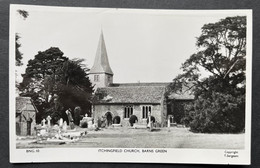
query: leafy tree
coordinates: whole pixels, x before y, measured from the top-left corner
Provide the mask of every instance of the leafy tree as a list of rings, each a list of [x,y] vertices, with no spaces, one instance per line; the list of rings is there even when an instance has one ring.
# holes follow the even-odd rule
[[[195,95],[196,100],[193,103],[193,108],[186,108],[190,113],[191,130],[199,132],[238,132],[243,130],[240,124],[245,125],[244,124],[244,116],[237,113],[245,113],[244,104],[245,91],[246,45],[246,17],[242,16],[237,16],[235,17],[228,17],[219,21],[220,22],[205,24],[202,28],[202,34],[197,39],[198,52],[190,56],[182,65],[183,73],[177,76],[171,86],[173,91],[183,90],[185,88],[191,90]],[[223,115],[227,117],[224,121],[221,115]],[[227,104],[226,102],[232,102],[231,104]]]
[[[75,59],[73,60],[69,60],[65,62],[64,63],[60,72],[59,76],[60,82],[58,83],[57,92],[59,98],[58,100],[63,104],[65,108],[69,108],[73,109],[78,106],[86,113],[90,114],[91,105],[93,88],[91,83],[86,72],[88,71],[88,69],[83,67],[82,69],[82,64],[83,60],[81,59]]]
[[[62,67],[64,62],[68,60],[68,58],[64,56],[63,57],[63,52],[58,48],[52,47],[43,52],[39,51],[37,55],[35,55],[34,59],[29,60],[27,66],[25,74],[21,75],[23,76],[23,81],[21,84],[21,89],[28,94],[29,93],[38,93],[41,98],[46,102],[49,102],[49,97],[54,95],[54,90],[56,89],[55,84],[57,76],[59,72]]]
[[[32,97],[38,109],[41,113],[38,117],[39,120],[50,115],[54,120],[58,120],[68,108],[74,109],[76,106],[80,106],[84,110],[89,112],[91,107],[90,102],[92,97],[92,93],[93,89],[90,82],[86,72],[87,69],[82,68],[82,60],[69,60],[63,53],[59,48],[52,47],[44,51],[39,53],[35,55],[34,59],[29,60],[28,63],[25,74],[23,74],[23,82],[19,85],[23,96],[28,96]]]
[[[21,43],[19,41],[20,37],[21,38],[17,32],[15,35],[15,50],[16,48],[15,54],[16,62],[16,66],[21,66],[22,64],[22,60],[21,62],[22,58],[22,54],[19,49],[21,47]],[[17,9],[18,14],[24,18],[22,19],[26,19],[29,15],[29,13],[27,11],[19,9],[18,11]]]
[[[17,33],[15,36],[15,50],[16,48],[15,54],[16,62],[16,66],[21,66],[22,64],[22,60],[21,62],[22,58],[22,54],[19,49],[21,46],[20,42],[19,41],[20,37]]]

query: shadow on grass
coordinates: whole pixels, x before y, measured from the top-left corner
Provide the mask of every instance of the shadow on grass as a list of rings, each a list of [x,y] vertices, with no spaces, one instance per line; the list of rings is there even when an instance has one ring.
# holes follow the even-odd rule
[[[150,132],[160,132],[162,130],[159,128],[155,128],[157,129],[154,129]]]

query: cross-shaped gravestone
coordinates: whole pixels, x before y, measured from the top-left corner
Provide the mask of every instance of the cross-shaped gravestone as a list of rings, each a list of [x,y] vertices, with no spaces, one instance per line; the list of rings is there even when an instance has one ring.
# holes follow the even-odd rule
[[[49,116],[45,119],[47,119],[47,124],[49,128],[51,126],[51,122],[50,122],[52,118]]]

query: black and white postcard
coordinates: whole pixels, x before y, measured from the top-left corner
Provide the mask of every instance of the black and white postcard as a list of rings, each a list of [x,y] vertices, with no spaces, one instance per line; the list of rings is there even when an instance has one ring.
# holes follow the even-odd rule
[[[10,5],[10,48],[9,52],[10,96],[10,163],[35,162],[124,162],[147,163],[179,163],[226,164],[250,164],[251,140],[251,97],[252,41],[252,10],[170,10],[111,8],[58,7],[23,5]]]

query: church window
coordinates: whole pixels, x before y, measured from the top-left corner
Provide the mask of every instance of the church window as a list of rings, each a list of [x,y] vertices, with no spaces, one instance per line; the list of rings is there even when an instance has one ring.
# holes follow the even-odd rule
[[[148,113],[151,112],[151,106],[143,106],[142,109],[142,118],[145,118],[143,119],[148,118]]]
[[[94,81],[97,82],[99,81],[99,75],[94,75]]]
[[[133,115],[133,106],[125,106],[124,111],[124,118],[130,118],[131,115]]]

